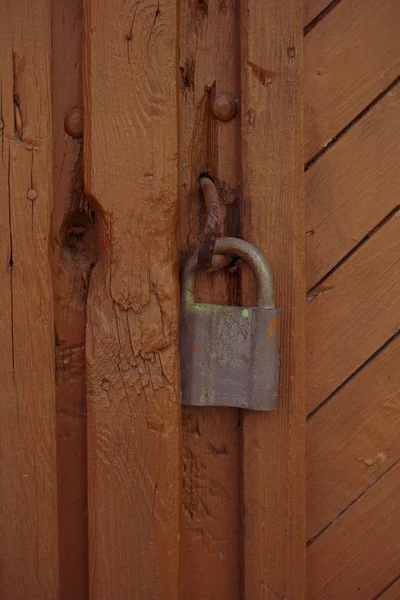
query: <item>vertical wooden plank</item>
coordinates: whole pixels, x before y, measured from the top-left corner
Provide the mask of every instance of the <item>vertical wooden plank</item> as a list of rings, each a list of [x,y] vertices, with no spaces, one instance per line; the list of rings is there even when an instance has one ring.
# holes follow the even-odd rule
[[[112,0],[85,0],[84,67],[85,124],[84,147],[85,190],[92,197],[100,254],[90,278],[87,320],[88,483],[89,505],[89,593],[91,599],[177,599],[179,594],[179,528],[181,507],[180,404],[178,349],[178,312],[179,306],[176,231],[178,218],[176,68],[177,23],[176,3],[166,0],[117,4]]]
[[[220,199],[233,203],[222,207],[221,234],[237,235],[240,209],[238,180],[240,121],[238,116],[226,122],[213,118],[210,105],[222,93],[238,96],[239,81],[237,65],[237,13],[235,0],[224,0],[224,2],[180,2],[179,76],[180,98],[180,245],[182,261],[198,242],[204,220],[204,203],[198,185],[199,175],[205,172],[217,179]],[[240,474],[239,414],[238,409],[183,407],[183,492],[182,555],[183,597],[187,600],[238,600],[240,596]],[[237,298],[237,282],[234,277],[231,284],[226,272],[221,271],[213,274],[199,275],[198,297],[200,301],[224,304],[234,303]]]
[[[244,574],[244,597],[252,600],[279,598],[299,600],[305,597],[305,473],[304,341],[304,219],[302,133],[302,22],[301,3],[297,0],[283,0],[279,2],[260,2],[256,0],[244,0],[241,5],[242,140],[243,212],[243,237],[263,250],[270,261],[276,282],[276,304],[282,311],[281,336],[281,390],[278,413],[244,413],[243,424]]]
[[[58,599],[58,547],[55,419],[54,347],[51,273],[49,255],[50,219],[52,207],[52,155],[51,132],[50,56],[51,45],[49,0],[25,1],[19,0],[1,2],[0,15],[1,145],[0,180],[0,250],[1,254],[0,379],[2,387],[0,425],[0,541],[0,597]]]
[[[83,20],[82,0],[52,0],[52,79],[54,166],[54,205],[52,223],[52,255],[56,348],[57,444],[60,592],[60,599],[84,600],[88,594],[87,535],[87,471],[86,448],[85,334],[87,289],[92,266],[95,261],[93,242],[94,232],[90,211],[83,194],[82,85],[82,54]]]

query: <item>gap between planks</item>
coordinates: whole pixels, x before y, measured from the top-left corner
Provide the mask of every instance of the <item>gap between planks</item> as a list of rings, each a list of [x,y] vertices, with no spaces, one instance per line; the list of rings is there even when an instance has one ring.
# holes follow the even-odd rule
[[[380,483],[383,478],[387,475],[400,463],[400,459],[399,459],[394,463],[385,471],[372,483],[361,493],[353,500],[340,512],[336,515],[334,519],[325,526],[320,531],[307,541],[307,549],[314,543],[334,525],[339,519],[345,515],[347,511],[367,494],[372,488]]]
[[[374,600],[398,600],[400,597],[400,575],[399,575],[375,597]]]
[[[316,155],[306,162],[305,167],[306,172],[319,160],[323,157],[328,150],[332,148],[336,142],[340,140],[344,134],[345,134],[355,125],[397,85],[400,81],[400,76],[396,76],[394,80],[354,117],[355,118],[343,128],[328,142],[324,146]]]
[[[307,356],[309,375],[307,383],[308,390],[308,409],[310,413],[338,388],[341,383],[346,380],[380,347],[399,330],[396,324],[398,296],[397,292],[398,282],[391,277],[391,270],[397,268],[398,260],[397,248],[399,243],[398,230],[400,223],[400,215],[396,214],[356,253],[321,286],[315,289],[313,295],[308,295],[307,314],[308,339]],[[346,358],[339,348],[347,344]],[[368,336],[362,335],[369,332]]]
[[[383,0],[377,3],[372,0],[353,0],[349,2],[340,2],[327,18],[322,20],[304,39],[305,65],[305,146],[306,162],[308,162],[358,114],[399,75],[400,68],[399,39],[397,31],[400,20],[400,7],[397,0]]]
[[[372,233],[377,225],[390,215],[398,203],[397,185],[400,175],[400,164],[397,158],[400,151],[400,84],[397,84],[356,124],[318,161],[306,172],[306,277],[307,289],[312,288],[344,258],[364,238]]]
[[[340,598],[344,600],[353,600],[356,596],[360,600],[369,600],[374,597],[390,582],[398,575],[398,560],[400,525],[398,502],[400,494],[399,475],[400,460],[387,472],[378,484],[373,486],[339,518],[335,520],[331,527],[308,548],[308,600],[318,600],[322,598]],[[386,518],[382,519],[382,511],[385,511]]]
[[[334,0],[330,2],[327,0],[304,0],[304,35],[306,35],[319,23],[330,14],[330,12],[343,0]]]

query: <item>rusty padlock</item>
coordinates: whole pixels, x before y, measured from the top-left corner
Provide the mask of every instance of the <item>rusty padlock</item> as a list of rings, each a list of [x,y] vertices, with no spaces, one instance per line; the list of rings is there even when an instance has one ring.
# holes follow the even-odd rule
[[[258,307],[247,308],[196,303],[194,297],[195,283],[197,272],[197,253],[187,259],[182,276],[181,289],[180,353],[181,365],[182,404],[204,406],[228,406],[263,411],[277,410],[279,378],[279,331],[280,311],[274,307],[273,279],[270,267],[263,254],[251,244],[238,238],[227,237],[218,239],[215,246],[215,254],[238,256],[248,262],[256,275],[258,287]]]

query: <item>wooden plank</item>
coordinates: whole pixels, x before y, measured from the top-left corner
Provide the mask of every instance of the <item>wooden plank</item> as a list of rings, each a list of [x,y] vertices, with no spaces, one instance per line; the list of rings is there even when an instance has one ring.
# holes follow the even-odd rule
[[[399,204],[397,189],[400,176],[400,165],[397,157],[400,152],[400,85],[397,85],[369,112],[328,150],[306,173],[306,277],[308,290],[312,287],[383,219]]]
[[[52,84],[54,164],[53,178],[54,184],[54,208],[52,218],[52,255],[56,348],[57,445],[60,599],[85,600],[88,596],[87,513],[86,409],[85,374],[85,353],[86,299],[91,266],[95,262],[92,245],[94,232],[90,212],[83,196],[82,85],[82,59],[83,9],[81,0],[52,0]]]
[[[306,26],[322,12],[331,2],[331,0],[303,0],[303,25]]]
[[[305,157],[307,162],[345,127],[400,74],[400,38],[398,34],[400,26],[400,3],[396,0],[356,0],[349,2],[342,2],[306,36],[304,44],[305,80]]]
[[[181,497],[180,399],[178,349],[178,316],[179,304],[176,232],[178,217],[177,158],[176,53],[177,40],[176,4],[166,1],[115,5],[114,0],[85,0],[84,71],[85,122],[84,153],[85,190],[92,198],[100,255],[90,277],[87,319],[88,484],[89,504],[89,598],[177,599],[179,595],[179,548]]]
[[[0,492],[1,502],[0,525],[0,559],[1,563],[0,596],[4,598],[39,598],[54,599],[58,597],[58,551],[54,357],[53,304],[49,252],[50,216],[52,209],[52,162],[50,64],[51,59],[50,2],[46,0],[32,2],[14,0],[1,3],[0,13],[1,147],[0,178],[0,251],[1,255],[0,378],[2,389],[0,429]]]
[[[254,600],[279,597],[299,600],[305,597],[305,539],[304,398],[303,394],[304,374],[303,294],[304,290],[304,234],[302,107],[302,16],[298,0],[284,0],[280,2],[260,2],[256,0],[245,0],[241,5],[242,140],[243,208],[243,237],[263,250],[270,261],[275,278],[277,306],[282,309],[281,341],[281,390],[278,411],[273,413],[246,412],[243,418],[243,445],[244,597]],[[255,289],[252,285],[251,296],[253,303]]]
[[[238,82],[236,33],[237,18],[234,0],[226,0],[220,3],[180,3],[180,46],[179,57],[180,91],[180,243],[182,261],[198,242],[204,219],[204,202],[198,187],[198,177],[207,171],[220,182],[220,197],[233,200],[233,204],[222,208],[221,234],[237,235],[240,210],[237,167],[239,159],[240,120],[238,116],[229,122],[218,121],[211,114],[211,104],[220,93],[228,93],[238,97]],[[237,409],[215,408],[206,409],[183,407],[183,492],[182,559],[183,597],[192,600],[240,600],[240,500],[239,415]],[[237,297],[237,286],[231,282],[224,271],[199,276],[198,301],[234,304]]]
[[[398,600],[400,597],[400,577],[383,593],[378,596],[379,600]]]
[[[307,599],[312,600],[328,599],[355,600],[369,600],[376,597],[398,574],[399,568],[400,536],[400,512],[398,508],[400,500],[400,462],[388,473],[326,530],[308,549],[307,572]]]
[[[389,467],[400,459],[400,438],[399,434],[400,418],[400,373],[398,367],[400,360],[400,336],[391,343],[308,421],[307,429],[307,538],[312,538],[331,522],[384,473]]]
[[[400,278],[394,276],[400,267],[400,213],[397,213],[383,226],[340,267],[308,296],[306,313],[307,329],[307,399],[308,411],[312,411],[340,385],[399,329],[400,294]]]

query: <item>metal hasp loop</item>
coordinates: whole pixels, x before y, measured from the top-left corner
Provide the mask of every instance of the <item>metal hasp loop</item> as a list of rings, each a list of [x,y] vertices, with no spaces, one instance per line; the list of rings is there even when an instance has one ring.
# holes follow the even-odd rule
[[[275,410],[278,406],[279,368],[280,311],[274,307],[273,277],[268,262],[260,251],[246,241],[231,237],[217,239],[215,246],[213,261],[225,255],[243,258],[255,273],[258,287],[258,307],[246,307],[195,303],[195,284],[198,267],[198,250],[187,259],[182,275],[181,286],[180,342],[182,404],[194,406],[226,406],[263,411]]]
[[[208,269],[211,265],[216,241],[219,234],[221,215],[221,208],[217,189],[213,181],[209,177],[203,176],[199,180],[199,185],[204,198],[206,209],[206,222],[204,230],[201,237],[198,253],[198,266],[202,269]]]
[[[216,255],[223,255],[238,256],[250,264],[256,275],[258,288],[258,308],[275,308],[273,277],[269,264],[264,255],[253,245],[241,239],[232,237],[224,237],[216,240],[214,251]],[[187,304],[195,304],[194,294],[196,277],[198,269],[198,256],[196,251],[186,262],[182,276],[182,301]]]

